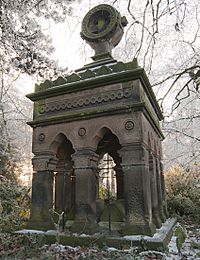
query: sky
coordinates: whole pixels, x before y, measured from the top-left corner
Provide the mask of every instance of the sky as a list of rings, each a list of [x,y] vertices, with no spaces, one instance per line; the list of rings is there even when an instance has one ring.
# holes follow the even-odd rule
[[[81,28],[81,24],[84,17],[89,10],[95,6],[99,4],[110,2],[109,1],[92,0],[94,1],[84,1],[84,4],[80,4],[76,3],[73,5],[74,11],[72,16],[68,17],[64,23],[60,24],[51,25],[50,32],[52,34],[53,44],[55,48],[55,51],[52,57],[55,59],[58,59],[59,66],[64,67],[68,67],[70,71],[77,69],[90,62],[91,62],[90,56],[93,56],[94,52],[86,43],[80,36]]]
[[[52,43],[55,50],[54,51],[51,56],[51,58],[57,61],[59,67],[63,68],[67,68],[72,71],[81,67],[85,64],[91,62],[90,58],[92,55],[92,51],[87,45],[84,40],[80,37],[81,27],[81,23],[84,16],[90,8],[96,5],[96,3],[101,2],[96,0],[91,5],[90,1],[87,1],[87,4],[77,6],[78,2],[73,5],[75,12],[69,17],[67,17],[65,22],[61,23],[53,23],[55,22],[45,20],[41,17],[41,24],[44,34],[50,34],[52,37]],[[22,75],[16,84],[19,86],[19,89],[22,89],[24,94],[27,94],[33,92],[36,81],[24,75]]]

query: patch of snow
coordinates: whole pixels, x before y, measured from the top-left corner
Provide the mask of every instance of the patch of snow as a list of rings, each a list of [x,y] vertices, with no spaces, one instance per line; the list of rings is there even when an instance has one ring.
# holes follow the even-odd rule
[[[74,250],[75,248],[71,246],[67,245],[66,248],[69,250]]]
[[[117,251],[119,250],[113,247],[110,247],[105,250],[109,252]]]
[[[166,256],[166,254],[162,252],[158,251],[149,250],[147,251],[143,251],[139,253],[140,256],[151,255],[155,255],[153,254],[157,255],[160,255],[164,257]]]
[[[90,237],[90,235],[84,234],[85,233],[78,235],[81,237]]]
[[[40,230],[33,230],[23,229],[25,230],[16,231],[13,233],[20,234],[45,234],[45,232]]]
[[[55,246],[55,250],[58,252],[65,252],[66,251],[66,247],[60,244],[59,244]]]
[[[142,239],[142,236],[141,235],[128,235],[123,237],[123,238],[128,240],[140,241]],[[143,238],[144,238],[144,237]]]
[[[177,255],[179,254],[177,247],[176,242],[177,237],[176,236],[172,236],[172,237],[168,246],[169,252],[169,253]]]
[[[50,235],[57,235],[59,233],[55,230],[49,230],[45,232],[45,234]]]
[[[174,224],[175,223],[175,219],[171,218],[173,219],[167,219],[165,223],[163,223],[162,227],[160,229],[156,229],[156,233],[151,237],[152,236],[133,235],[124,236],[123,239],[138,241],[143,240],[155,242],[153,241],[159,241],[163,239],[164,239],[165,235],[167,234]]]

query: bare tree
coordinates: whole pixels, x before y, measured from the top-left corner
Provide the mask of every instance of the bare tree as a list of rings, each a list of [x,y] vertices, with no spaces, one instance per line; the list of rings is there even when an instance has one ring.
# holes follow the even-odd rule
[[[47,31],[52,22],[56,23],[63,22],[67,16],[71,15],[72,9],[70,4],[73,0],[31,0],[27,1],[23,0],[0,0],[0,61],[5,73],[10,73],[11,69],[16,69],[18,71],[24,72],[30,75],[36,74],[43,78],[46,77],[52,77],[57,71],[57,63],[49,58],[54,49],[52,45],[52,41],[50,35],[42,30],[42,24],[46,24]]]
[[[124,59],[137,57],[140,65],[146,69],[155,92],[157,96],[165,117],[163,124],[163,129],[166,135],[164,150],[165,152],[165,161],[169,166],[173,160],[174,163],[181,163],[185,165],[197,162],[200,157],[200,138],[199,134],[200,120],[200,94],[199,90],[200,78],[200,64],[199,49],[200,43],[199,39],[200,33],[200,23],[199,19],[200,7],[200,0],[190,0],[167,1],[155,0],[137,1],[129,0],[127,2],[126,9],[129,22],[129,27],[126,32],[126,35],[123,47],[121,46],[115,52],[120,56],[124,56]],[[111,3],[123,9],[124,1],[116,0]]]
[[[23,75],[36,76],[37,80],[54,77],[63,71],[58,66],[56,61],[51,59],[51,55],[54,50],[49,32],[44,31],[42,25],[45,24],[47,28],[53,23],[63,22],[68,16],[72,14],[72,10],[71,3],[76,1],[68,0],[28,0],[0,0],[0,174],[9,174],[12,168],[19,167],[20,163],[24,163],[27,159],[30,163],[31,155],[31,130],[26,124],[27,120],[32,117],[32,107],[28,100],[26,100],[24,95],[16,86]]]

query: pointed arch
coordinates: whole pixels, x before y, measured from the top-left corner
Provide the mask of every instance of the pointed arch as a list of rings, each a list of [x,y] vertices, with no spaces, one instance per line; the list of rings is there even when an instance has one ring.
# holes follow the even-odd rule
[[[110,185],[114,187],[115,185],[116,192],[115,190],[116,195],[116,199],[120,199],[124,198],[123,181],[124,183],[123,176],[121,165],[121,159],[118,152],[121,148],[121,145],[117,136],[108,128],[105,127],[100,129],[97,136],[96,141],[98,140],[97,144],[96,145],[96,152],[99,156],[99,166],[102,161],[104,156],[105,156],[110,159],[108,160],[113,162],[111,166],[108,162],[107,168],[109,172],[110,176]],[[99,175],[100,179],[103,177]],[[109,178],[106,174],[107,177],[104,178]],[[106,183],[109,180],[107,179]]]
[[[106,133],[110,132],[115,136],[118,138],[115,132],[108,127],[106,126],[104,126],[100,128],[95,134],[92,138],[91,142],[93,147],[97,148],[97,147],[99,143],[105,135]]]
[[[49,150],[55,154],[59,157],[63,157],[65,155],[61,154],[64,153],[60,150],[66,151],[64,152],[68,151],[69,155],[70,154],[74,153],[73,145],[71,141],[67,138],[65,134],[61,133],[57,134],[53,141],[52,141],[50,145]]]
[[[69,212],[73,212],[75,205],[75,182],[74,169],[73,167],[74,163],[72,159],[72,155],[75,151],[71,142],[64,133],[58,133],[52,141],[50,145],[50,151],[54,152],[58,160],[56,171],[54,177],[54,207],[56,211],[60,213],[64,212],[63,222],[69,218]]]
[[[96,153],[102,156],[101,154],[106,153],[110,154],[110,156],[115,157],[115,154],[117,150],[121,149],[121,145],[120,145],[118,137],[108,128],[104,128],[106,127],[103,128],[102,127],[96,136],[96,142],[98,139],[98,142],[96,144]]]
[[[67,137],[66,136],[65,134],[61,133],[57,134],[56,136],[51,143],[49,147],[49,150],[55,153],[56,153],[59,147]]]

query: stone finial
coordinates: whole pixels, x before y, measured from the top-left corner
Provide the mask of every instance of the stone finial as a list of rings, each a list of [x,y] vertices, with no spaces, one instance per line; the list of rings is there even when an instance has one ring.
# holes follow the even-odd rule
[[[111,53],[112,49],[117,46],[121,39],[124,33],[123,28],[128,24],[126,17],[121,17],[120,13],[113,7],[106,4],[102,4],[95,7],[88,12],[84,18],[82,24],[81,36],[95,51],[95,55],[93,58],[94,61],[97,61],[99,59],[112,58]]]

